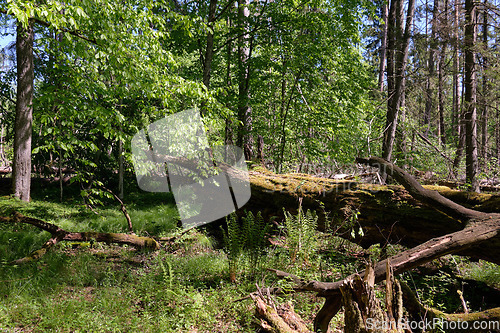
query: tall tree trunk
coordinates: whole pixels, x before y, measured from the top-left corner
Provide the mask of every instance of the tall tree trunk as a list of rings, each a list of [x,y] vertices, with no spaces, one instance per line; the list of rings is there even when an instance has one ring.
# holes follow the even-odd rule
[[[477,144],[477,133],[476,86],[476,70],[475,66],[476,58],[476,54],[474,49],[476,42],[476,7],[473,0],[465,0],[465,18],[466,22],[465,29],[465,78],[464,82],[465,88],[465,104],[466,110],[465,114],[466,150],[466,178],[468,183],[470,183],[473,191],[478,192],[479,188],[477,178],[478,167]]]
[[[446,51],[447,43],[445,39],[446,36],[441,36],[442,46],[440,52],[438,67],[438,102],[439,124],[439,136],[441,144],[445,145],[446,141],[446,137],[444,117],[445,97],[444,87],[445,75],[445,63]],[[442,33],[443,28],[448,26],[448,22],[447,18],[448,12],[448,0],[445,0],[444,5],[444,13],[441,14],[440,26],[440,30]]]
[[[229,41],[226,47],[226,85],[228,96],[232,89],[231,72],[231,63],[233,43]],[[225,139],[224,143],[227,145],[233,145],[233,126],[231,116],[227,116],[225,123]],[[228,16],[227,21],[227,26],[231,29],[231,20]],[[229,108],[229,102],[226,106]]]
[[[460,7],[459,0],[455,0],[454,7],[454,26],[453,49],[453,98],[452,121],[452,126],[456,133],[456,141],[458,142],[460,139],[460,126],[459,122],[460,116],[460,106],[459,83],[459,61],[460,63],[459,54],[459,17]]]
[[[500,166],[500,108],[497,107],[496,118],[495,132],[496,134],[496,149],[497,165]]]
[[[445,92],[444,91],[444,69],[446,44],[444,42],[442,48],[440,52],[439,66],[438,79],[438,103],[439,125],[439,137],[441,144],[445,145],[446,141],[446,137],[444,117],[445,98],[444,97]]]
[[[488,98],[487,98],[489,90],[488,77],[488,58],[486,54],[488,51],[488,19],[487,0],[484,0],[483,19],[483,47],[485,54],[483,57],[483,64],[482,101],[481,126],[481,134],[482,138],[481,145],[481,154],[482,170],[486,172],[487,166],[488,140]]]
[[[12,175],[13,195],[24,201],[30,201],[31,171],[31,144],[32,138],[33,86],[34,78],[33,55],[33,45],[34,39],[33,22],[30,19],[26,28],[18,21],[16,43],[17,69],[17,88],[15,124],[14,147],[13,170]]]
[[[432,13],[431,26],[431,36],[428,40],[428,74],[426,82],[426,100],[423,123],[426,128],[424,132],[425,136],[427,137],[429,133],[431,125],[431,116],[433,108],[434,100],[434,94],[433,79],[435,75],[435,58],[436,54],[437,32],[437,17],[439,4],[439,0],[434,0]],[[427,16],[427,10],[426,13]]]
[[[216,18],[215,14],[217,6],[217,0],[210,0],[207,26],[208,28],[205,51],[203,55],[200,49],[200,57],[203,69],[203,76],[202,81],[208,91],[210,87],[211,72],[213,59],[214,45],[214,23]],[[206,103],[207,102],[203,101],[200,107],[200,111],[202,115],[206,112]]]
[[[119,164],[118,177],[118,198],[122,200],[124,199],[124,167],[123,146],[123,141],[120,139],[118,143],[118,160]]]
[[[386,56],[387,42],[388,32],[387,27],[388,27],[387,23],[388,17],[388,4],[384,1],[382,8],[382,19],[384,23],[381,27],[381,41],[380,52],[379,75],[379,90],[382,92],[384,89],[384,75],[386,64]]]
[[[252,110],[249,104],[250,65],[249,61],[251,56],[252,46],[248,33],[249,0],[238,0],[238,18],[240,29],[240,35],[238,39],[238,55],[239,71],[238,94],[238,119],[240,123],[238,126],[238,145],[243,148],[246,160],[251,160],[253,155],[253,139],[251,135],[252,127]]]
[[[214,24],[216,16],[217,0],[210,0],[209,8],[208,21],[207,25],[209,29],[208,30],[207,37],[206,46],[203,64],[203,82],[208,90],[210,86],[211,72],[211,66],[213,58],[214,44]]]
[[[409,0],[408,5],[408,11],[406,17],[406,24],[404,30],[401,27],[403,20],[403,5],[402,0],[393,0],[390,7],[388,23],[388,48],[387,52],[388,84],[388,106],[385,131],[384,134],[382,158],[389,161],[392,159],[392,154],[398,121],[399,109],[403,92],[406,66],[408,53],[410,34],[415,6],[414,0]],[[389,75],[393,76],[389,79]]]

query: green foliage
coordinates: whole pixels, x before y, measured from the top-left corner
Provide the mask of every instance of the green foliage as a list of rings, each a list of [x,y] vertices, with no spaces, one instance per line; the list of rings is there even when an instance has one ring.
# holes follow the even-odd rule
[[[111,246],[99,243],[85,244],[60,243],[40,260],[26,265],[12,266],[5,263],[23,256],[42,245],[50,235],[29,225],[9,225],[1,223],[0,228],[0,287],[0,330],[12,331],[22,329],[49,331],[134,331],[148,332],[214,331],[223,327],[224,331],[250,332],[252,316],[248,311],[246,303],[233,302],[247,293],[238,286],[227,283],[227,258],[222,252],[212,250],[211,242],[205,235],[193,230],[178,240],[175,249],[176,255],[163,252],[147,253],[138,252],[125,246]],[[125,225],[117,223],[123,217],[114,209],[96,207],[97,215],[72,202],[56,203],[34,199],[30,204],[6,197],[0,198],[0,216],[6,216],[13,210],[55,223],[71,231],[97,230],[118,232]],[[154,235],[165,234],[171,218],[174,223],[170,231],[174,230],[178,217],[174,207],[167,207],[156,202],[158,195],[145,194],[139,197],[132,197],[129,211],[133,220],[141,226],[139,219],[143,219],[144,227],[138,227],[136,232],[141,233],[149,230]],[[154,219],[159,224],[167,223],[162,229],[150,229],[149,225]],[[252,284],[243,288],[250,291]]]
[[[238,220],[236,214],[231,214],[226,219],[227,231],[222,228],[225,246],[225,251],[229,261],[229,269],[232,279],[235,277],[240,264],[247,267],[251,276],[259,269],[263,259],[264,250],[267,244],[267,238],[271,223],[264,220],[260,212],[255,215],[251,212],[246,212],[246,215],[241,218],[241,224]]]
[[[255,289],[256,275],[259,274],[259,284],[278,286],[287,292],[293,284],[286,280],[277,280],[270,274],[265,274],[265,267],[286,270],[306,279],[337,281],[363,268],[366,264],[358,258],[363,249],[353,243],[335,236],[320,233],[315,230],[317,219],[313,213],[300,211],[295,215],[287,212],[285,221],[272,242],[273,246],[266,246],[269,226],[260,214],[246,214],[239,224],[235,216],[228,217],[228,231],[224,236],[229,243],[232,235],[239,259],[236,273],[252,273],[253,278],[240,279],[237,284],[231,283],[228,242],[224,252],[213,248],[211,239],[201,232],[193,229],[155,253],[144,253],[125,246],[112,246],[100,243],[60,243],[40,260],[26,265],[12,266],[5,263],[23,256],[42,245],[50,235],[29,225],[0,224],[0,329],[8,331],[20,330],[65,331],[121,331],[162,332],[197,331],[254,332],[253,313],[248,311],[250,302],[242,299]],[[121,213],[113,207],[96,207],[97,215],[73,201],[53,203],[45,192],[44,201],[37,200],[38,191],[33,191],[34,199],[30,204],[6,197],[0,198],[0,216],[9,215],[13,210],[55,223],[71,231],[89,230],[108,231],[126,230]],[[177,236],[181,231],[175,227],[178,217],[173,204],[166,204],[164,195],[148,193],[130,193],[129,211],[139,233],[168,236]],[[425,303],[451,312],[461,307],[456,291],[460,287],[452,277],[446,274],[423,276],[413,272],[402,274],[409,285],[416,288],[419,296]],[[310,322],[321,305],[312,294],[279,296],[279,302],[292,300],[298,313]],[[481,279],[494,279],[499,267],[483,262],[469,264],[465,258],[457,264],[463,275],[474,274]],[[472,302],[472,291],[465,290],[464,296],[474,310],[485,304]],[[380,247],[374,245],[369,251],[374,258],[379,255]],[[341,316],[335,318],[333,325],[340,328],[342,324]],[[257,258],[254,266],[250,267],[251,258]],[[393,246],[390,253],[398,251]]]
[[[300,205],[297,215],[292,215],[290,212],[284,211],[285,217],[284,223],[285,233],[285,244],[288,249],[290,258],[292,263],[296,262],[307,262],[311,260],[317,248],[317,222],[318,218],[315,213],[315,212],[308,210],[304,213]]]
[[[496,287],[500,287],[500,269],[499,265],[492,263],[484,261],[480,261],[477,263],[462,263],[460,270],[463,271],[464,277],[478,281],[481,281],[489,285]]]

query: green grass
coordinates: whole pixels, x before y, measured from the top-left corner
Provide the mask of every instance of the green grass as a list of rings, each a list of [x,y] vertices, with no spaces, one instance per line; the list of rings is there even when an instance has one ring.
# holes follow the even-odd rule
[[[30,225],[2,223],[0,229],[0,331],[15,332],[257,332],[257,326],[252,301],[244,298],[258,286],[279,286],[286,290],[292,285],[289,281],[277,279],[267,272],[266,268],[275,268],[290,272],[305,278],[326,281],[336,281],[364,268],[364,262],[355,258],[362,249],[337,237],[319,233],[307,249],[309,255],[298,258],[292,247],[288,246],[286,232],[278,231],[272,245],[264,247],[259,269],[243,263],[238,267],[236,283],[230,282],[229,261],[225,252],[213,245],[218,243],[199,230],[193,230],[155,252],[139,251],[129,247],[87,242],[75,244],[60,242],[39,261],[19,266],[8,265],[10,261],[20,258],[39,248],[51,235]],[[107,206],[90,210],[77,199],[68,198],[63,204],[49,198],[37,196],[29,204],[7,197],[0,197],[0,216],[6,216],[15,211],[56,224],[70,231],[127,232],[125,217],[114,202],[109,202]],[[178,224],[179,218],[171,196],[162,194],[132,193],[125,200],[137,235],[163,236],[179,234]],[[297,312],[312,326],[313,318],[323,303],[323,299],[307,294],[275,296],[278,303],[292,301]],[[498,271],[482,262],[480,267],[471,266],[466,269],[480,279],[492,279]],[[436,304],[443,302],[439,286],[444,282],[426,279],[425,292],[432,290],[434,294],[425,296]],[[340,329],[343,325],[341,312],[332,322],[332,327]],[[251,262],[251,257],[241,259]]]
[[[255,290],[255,283],[270,285],[279,282],[265,272],[265,268],[271,267],[298,272],[312,271],[308,276],[318,267],[317,263],[309,263],[303,267],[294,266],[286,249],[274,247],[266,249],[263,260],[264,264],[257,274],[248,274],[249,266],[242,264],[237,283],[230,283],[229,262],[223,250],[214,248],[214,241],[201,232],[194,230],[156,252],[142,252],[128,247],[93,243],[60,243],[39,261],[20,266],[13,266],[6,263],[24,256],[37,249],[49,238],[49,234],[29,225],[19,224],[0,224],[0,300],[0,330],[50,332],[255,332],[257,327],[251,299],[242,299]],[[96,214],[78,201],[70,198],[61,204],[45,196],[28,204],[8,197],[0,197],[0,216],[7,216],[15,211],[55,224],[69,231],[127,232],[126,222],[118,206],[111,202],[109,206],[94,208]],[[132,194],[126,200],[128,210],[133,222],[135,232],[140,235],[163,236],[178,233],[178,214],[171,197],[148,194]],[[323,301],[311,295],[286,296],[295,301],[296,310],[311,322]],[[319,279],[320,273],[313,276]]]

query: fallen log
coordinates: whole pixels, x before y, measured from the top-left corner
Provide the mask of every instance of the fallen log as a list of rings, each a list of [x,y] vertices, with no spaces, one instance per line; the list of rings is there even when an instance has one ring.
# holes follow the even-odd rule
[[[73,232],[67,231],[53,224],[34,218],[25,216],[16,212],[10,217],[0,217],[0,222],[7,223],[24,223],[32,225],[51,234],[51,238],[39,249],[34,251],[27,256],[13,261],[12,264],[21,264],[36,260],[46,254],[48,250],[61,241],[88,241],[93,240],[97,242],[103,242],[109,244],[124,244],[133,246],[139,249],[159,250],[160,245],[155,239],[148,237],[143,237],[132,234],[116,233],[86,232]]]
[[[413,197],[407,189],[398,185],[383,185],[359,183],[355,181],[318,178],[304,174],[275,174],[263,168],[258,167],[249,172],[252,194],[250,201],[242,208],[248,210],[261,211],[264,216],[281,216],[284,208],[292,213],[296,213],[299,198],[303,198],[302,208],[314,210],[318,214],[320,229],[337,231],[337,235],[353,241],[366,248],[374,244],[399,244],[409,247],[414,247],[431,239],[464,229],[468,211],[472,210],[486,213],[500,213],[500,195],[471,193],[455,190],[442,186],[422,186],[428,192],[435,191],[447,200],[447,204],[455,203],[463,207],[458,209],[463,215],[454,213],[453,209],[448,209],[443,205],[439,211],[429,202],[423,202]],[[461,250],[458,254],[500,263],[500,239],[491,239],[481,244]],[[363,230],[363,235],[351,232],[353,228]]]
[[[444,236],[433,238],[419,245],[376,264],[373,271],[373,278],[375,284],[387,278],[388,262],[395,275],[403,272],[445,255],[453,253],[465,253],[469,250],[484,251],[485,244],[493,244],[498,246],[500,242],[500,213],[485,213],[464,207],[444,197],[437,192],[423,187],[404,171],[391,163],[376,157],[372,157],[368,159],[358,159],[358,162],[382,168],[387,174],[400,182],[411,195],[437,210],[441,216],[447,216],[453,220],[458,231],[449,230]],[[295,282],[297,290],[313,291],[326,298],[323,308],[315,318],[315,331],[327,332],[330,321],[340,308],[341,303],[338,299],[341,297],[340,288],[348,281],[353,281],[356,275],[352,275],[341,281],[333,282],[306,281],[285,272],[273,271],[280,277],[289,277]],[[494,262],[499,263],[499,257],[484,256],[489,258]],[[362,272],[358,275],[363,278],[366,272]]]
[[[461,322],[464,328],[466,324],[469,327],[473,327],[472,322],[482,321],[483,325],[489,327],[489,329],[480,330],[485,332],[490,331],[500,330],[500,308],[496,308],[474,313],[467,313],[469,312],[454,314],[448,314],[436,309],[423,305],[406,283],[402,282],[401,285],[405,307],[412,317],[414,321],[437,321],[441,320],[449,322]],[[447,330],[449,333],[451,330]]]

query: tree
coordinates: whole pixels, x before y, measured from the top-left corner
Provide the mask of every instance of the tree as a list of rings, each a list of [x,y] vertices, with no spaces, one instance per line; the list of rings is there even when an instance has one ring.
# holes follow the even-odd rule
[[[382,16],[383,24],[381,28],[381,44],[380,49],[379,72],[379,76],[378,81],[379,89],[382,93],[384,89],[384,75],[386,67],[386,58],[387,40],[388,24],[387,26],[388,14],[388,5],[387,1],[383,1],[382,6]]]
[[[15,126],[13,167],[12,178],[13,191],[14,195],[24,201],[30,201],[31,173],[31,153],[32,131],[33,102],[34,84],[33,49],[34,33],[33,26],[33,22],[30,18],[27,22],[17,22],[16,48],[17,62],[17,84],[16,107]]]
[[[440,42],[441,50],[439,51],[438,74],[438,105],[439,125],[438,130],[440,143],[445,146],[446,142],[445,117],[445,88],[446,74],[445,70],[447,45],[449,39],[447,35],[446,29],[448,24],[448,0],[444,0],[444,10],[441,14],[441,19],[439,20],[440,34]]]
[[[431,122],[431,113],[435,106],[434,99],[434,91],[433,82],[435,74],[435,60],[437,51],[438,37],[438,26],[438,17],[439,0],[434,0],[431,23],[431,33],[428,37],[428,73],[426,85],[426,99],[423,123],[425,127],[425,136],[428,136],[430,130]],[[427,16],[427,10],[426,12],[426,18]]]
[[[251,160],[253,156],[253,138],[251,133],[252,129],[252,109],[249,104],[250,96],[250,74],[251,76],[250,65],[251,57],[253,49],[253,36],[248,35],[249,24],[248,20],[250,15],[249,8],[250,0],[238,0],[238,25],[239,29],[238,46],[238,120],[239,122],[237,136],[237,144],[243,148],[247,160]]]
[[[382,150],[382,157],[388,161],[391,161],[396,132],[398,125],[399,110],[404,92],[406,64],[407,64],[410,35],[415,8],[415,4],[414,0],[409,0],[406,18],[406,24],[404,24],[403,12],[404,8],[402,0],[392,0],[390,6],[388,22],[387,70],[387,79],[388,93],[386,122]]]
[[[14,131],[14,151],[12,181],[12,190],[14,195],[24,201],[30,201],[31,175],[31,156],[33,111],[34,77],[33,51],[34,39],[34,23],[49,27],[54,26],[59,27],[63,21],[70,26],[76,21],[67,20],[60,15],[61,7],[53,4],[39,5],[32,2],[7,2],[7,10],[1,11],[5,14],[12,14],[17,20],[16,46],[17,68],[17,82],[16,109]],[[43,18],[49,18],[45,22]],[[71,33],[78,35],[75,31]]]
[[[494,248],[495,253],[499,251],[500,213],[487,213],[467,208],[444,197],[437,192],[423,187],[408,173],[391,163],[377,157],[369,158],[358,158],[357,162],[379,168],[390,174],[394,179],[401,183],[411,196],[432,209],[443,218],[447,217],[453,217],[455,226],[446,230],[443,236],[434,237],[427,234],[427,240],[412,245],[414,247],[379,262],[370,269],[363,271],[361,277],[371,274],[374,283],[378,283],[387,278],[390,271],[397,275],[448,254],[454,253],[459,254],[474,250],[478,256],[488,256],[488,260],[498,263],[500,257],[486,253]],[[346,283],[354,278],[354,274],[339,281],[334,282],[308,281],[291,274],[277,270],[273,270],[279,278],[290,278],[294,282],[293,291],[310,291],[317,292],[318,296],[325,297],[325,302],[322,309],[318,313],[314,321],[315,332],[326,332],[330,321],[341,308],[341,289]],[[343,195],[338,183],[332,182],[332,186],[338,186],[337,191],[329,191],[330,196]],[[369,224],[380,234],[381,228],[373,222],[371,215]],[[392,228],[399,223],[391,223],[390,232],[381,236],[387,241],[386,235],[394,233]],[[498,320],[498,309],[493,310],[492,320]],[[266,186],[273,182],[256,182],[256,186]],[[347,202],[347,200],[327,200],[331,203]],[[314,195],[317,189],[302,190]],[[478,317],[470,316],[468,320],[475,321]],[[396,242],[405,241],[404,237],[399,237]],[[309,204],[317,204],[316,200],[312,199]],[[277,181],[273,184],[278,185],[280,181],[278,174]],[[282,196],[279,200],[281,204],[285,202]],[[283,177],[281,180],[286,182],[289,177]],[[350,201],[355,203],[359,206],[359,201]],[[263,176],[268,177],[273,175],[268,174]],[[382,218],[387,221],[387,215]],[[277,290],[270,288],[269,292]],[[279,193],[286,196],[285,192]],[[326,179],[324,184],[329,183]],[[341,185],[345,188],[347,184]],[[378,201],[376,205],[381,205]],[[405,236],[409,236],[407,232]]]
[[[482,170],[487,171],[488,140],[488,105],[490,102],[488,98],[489,92],[491,88],[489,85],[488,72],[488,46],[489,42],[488,23],[488,4],[487,0],[484,0],[483,5],[482,39],[483,66],[482,67],[483,71],[482,78],[481,121],[481,154]]]
[[[465,18],[466,22],[465,31],[465,76],[464,80],[465,96],[465,132],[466,154],[466,172],[467,182],[471,184],[471,189],[476,192],[479,192],[479,184],[477,178],[478,166],[477,143],[477,131],[476,86],[476,53],[475,49],[476,43],[476,6],[473,0],[465,0]]]

